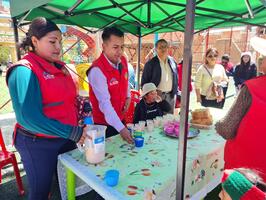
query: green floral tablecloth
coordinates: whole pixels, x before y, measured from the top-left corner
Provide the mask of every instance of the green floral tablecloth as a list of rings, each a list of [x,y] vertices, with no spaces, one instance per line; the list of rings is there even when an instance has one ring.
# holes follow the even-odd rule
[[[103,178],[105,171],[111,169],[115,169],[119,170],[120,174],[119,184],[115,188],[130,199],[144,199],[144,189],[153,190],[158,197],[162,193],[169,196],[167,199],[173,198],[175,194],[175,189],[172,185],[172,191],[169,191],[169,186],[175,183],[177,163],[178,139],[166,137],[161,129],[156,129],[151,133],[144,133],[145,143],[143,148],[134,148],[134,146],[126,144],[121,140],[120,136],[107,139],[106,146],[106,159],[102,163],[95,165],[88,164],[85,159],[84,155],[77,150],[67,153],[73,158],[94,172],[99,178]],[[187,151],[186,176],[185,193],[186,197],[191,196],[206,185],[210,181],[217,176],[219,176],[223,167],[223,149],[224,141],[219,136],[215,134],[213,129],[209,130],[201,130],[201,131],[198,137],[188,140]],[[163,192],[164,190],[168,190],[168,192]]]
[[[175,199],[175,188],[177,164],[178,139],[166,136],[160,128],[156,128],[153,132],[144,134],[145,142],[143,148],[136,148],[132,145],[126,144],[119,135],[106,140],[106,155],[105,159],[102,163],[93,165],[87,163],[83,154],[78,149],[65,153],[77,162],[72,162],[79,167],[85,167],[96,174],[98,178],[103,179],[105,172],[111,169],[117,169],[120,173],[119,184],[113,188],[129,199],[136,200],[144,199],[145,195],[152,193],[156,194],[156,199]],[[209,130],[201,129],[199,134],[196,138],[188,139],[187,148],[187,154],[185,188],[185,196],[187,199],[191,197],[208,185],[211,181],[220,177],[223,169],[223,151],[225,142],[220,136],[216,134],[213,125]],[[212,114],[215,119],[219,119],[223,116],[223,112],[219,110],[213,109]]]

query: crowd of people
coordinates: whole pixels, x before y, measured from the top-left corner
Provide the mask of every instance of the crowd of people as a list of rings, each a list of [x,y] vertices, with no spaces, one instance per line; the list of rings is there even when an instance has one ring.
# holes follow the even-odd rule
[[[77,90],[74,79],[65,64],[60,59],[62,34],[59,28],[51,21],[39,16],[31,22],[27,35],[21,46],[27,53],[21,60],[11,66],[7,71],[6,80],[10,93],[17,121],[14,132],[14,144],[20,155],[27,175],[30,200],[48,199],[53,176],[56,172],[57,155],[76,148],[76,143],[83,144],[86,137],[87,126],[78,124]],[[229,76],[233,76],[236,89],[238,94],[232,107],[224,118],[217,122],[216,127],[217,132],[227,140],[225,147],[225,170],[222,185],[223,189],[220,195],[221,199],[240,199],[244,194],[265,196],[266,164],[263,154],[266,150],[264,119],[263,115],[266,110],[266,100],[265,85],[266,77],[261,74],[266,74],[266,41],[260,38],[255,38],[252,45],[262,55],[258,78],[256,64],[252,62],[252,57],[249,51],[241,54],[240,63],[235,66],[231,63],[229,55],[225,54],[219,60],[219,53],[215,48],[211,48],[206,51],[203,64],[197,70],[194,84],[197,100],[202,106],[223,109],[229,81]],[[89,84],[89,94],[94,124],[107,125],[106,137],[111,137],[118,134],[129,144],[133,144],[133,138],[126,125],[124,119],[131,102],[130,89],[135,86],[129,83],[129,73],[127,59],[123,56],[124,40],[124,32],[114,27],[108,27],[103,30],[102,37],[102,53],[92,64],[87,73]],[[134,114],[134,123],[156,118],[167,113],[173,113],[181,94],[182,62],[178,63],[168,53],[169,46],[167,40],[161,39],[155,43],[156,55],[145,64],[141,80],[142,93],[140,102],[136,106]],[[247,176],[256,169],[262,178],[255,181]],[[252,172],[243,170],[237,168],[250,168]],[[94,199],[102,199],[97,193]],[[190,91],[194,90],[191,83]],[[241,187],[237,187],[240,183]]]

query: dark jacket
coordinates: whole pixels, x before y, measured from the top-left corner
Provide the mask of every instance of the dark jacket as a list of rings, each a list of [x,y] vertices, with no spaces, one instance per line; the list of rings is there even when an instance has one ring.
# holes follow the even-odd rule
[[[244,82],[257,76],[257,71],[255,63],[251,63],[248,65],[242,65],[240,64],[235,67],[234,74],[234,78],[235,86],[242,85]]]
[[[141,83],[141,87],[146,83],[154,83],[157,88],[161,80],[161,68],[159,58],[156,56],[149,61],[145,64],[144,69],[142,76]],[[172,81],[173,79],[173,85],[171,93],[172,98],[173,96],[177,94],[178,90],[178,86],[177,69],[177,65],[173,58],[168,56],[168,62],[171,67],[172,74],[173,76]]]
[[[164,111],[165,112],[169,112],[171,108],[170,104],[165,100],[164,100],[160,102],[159,103],[155,102],[151,104],[146,104],[143,98],[136,106],[135,109],[134,114],[134,118],[133,123],[137,123],[140,121],[144,121],[153,119],[157,117],[158,116],[163,116]]]

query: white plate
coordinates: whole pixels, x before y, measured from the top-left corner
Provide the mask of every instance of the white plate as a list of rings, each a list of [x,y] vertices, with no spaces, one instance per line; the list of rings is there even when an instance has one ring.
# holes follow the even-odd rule
[[[211,129],[212,127],[212,125],[206,125],[198,124],[190,123],[190,126],[198,129]]]
[[[193,138],[198,136],[200,132],[200,130],[192,128],[193,129],[189,129],[188,138],[187,136],[188,139]],[[170,137],[178,138],[180,137],[175,135],[169,134],[164,131],[164,134]]]

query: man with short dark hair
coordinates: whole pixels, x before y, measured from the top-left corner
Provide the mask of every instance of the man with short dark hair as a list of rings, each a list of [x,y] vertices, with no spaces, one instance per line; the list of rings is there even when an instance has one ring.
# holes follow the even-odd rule
[[[130,89],[128,85],[128,70],[127,61],[123,55],[122,57],[124,45],[124,33],[115,27],[108,27],[103,30],[102,37],[103,42],[102,46],[103,50],[99,58],[94,61],[88,72],[89,87],[90,99],[92,106],[93,119],[95,124],[107,125],[106,136],[107,138],[120,133],[121,137],[129,143],[134,143],[131,134],[122,122],[130,103]]]
[[[145,64],[141,82],[141,86],[142,86],[146,83],[154,83],[157,88],[158,95],[161,96],[162,100],[166,100],[170,105],[172,109],[168,113],[173,113],[174,111],[176,94],[178,93],[177,69],[177,65],[173,58],[169,56],[168,55],[168,44],[166,40],[162,39],[161,39],[156,42],[155,47],[155,48],[157,55]]]
[[[221,62],[220,63],[225,69],[227,76],[233,76],[233,65],[230,61],[230,56],[228,54],[224,54],[221,58]]]

